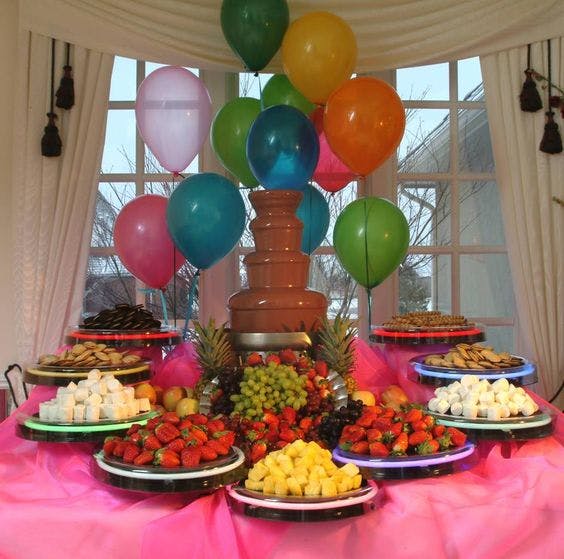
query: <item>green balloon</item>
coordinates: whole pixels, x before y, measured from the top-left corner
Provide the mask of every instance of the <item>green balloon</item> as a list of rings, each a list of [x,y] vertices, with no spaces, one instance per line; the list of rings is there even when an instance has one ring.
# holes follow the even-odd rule
[[[309,115],[317,106],[312,103],[297,90],[293,86],[285,74],[277,74],[272,76],[263,89],[262,94],[262,99],[264,108],[275,105],[283,104],[292,106],[303,112],[304,114]]]
[[[248,164],[246,153],[246,142],[248,133],[252,124],[261,111],[260,101],[254,98],[242,97],[233,100],[224,105],[217,113],[212,122],[210,133],[210,141],[213,150],[221,164],[236,177],[243,184],[248,187],[255,187],[259,184]]]
[[[409,228],[406,218],[399,208],[388,200],[376,197],[365,197],[348,204],[338,217],[334,226],[333,243],[336,254],[343,268],[361,285],[370,289],[378,285],[396,269],[405,257],[409,243]]]
[[[249,71],[258,71],[264,68],[270,61],[279,48],[289,23],[289,11],[286,0],[223,0],[221,8],[221,27],[227,42]]]

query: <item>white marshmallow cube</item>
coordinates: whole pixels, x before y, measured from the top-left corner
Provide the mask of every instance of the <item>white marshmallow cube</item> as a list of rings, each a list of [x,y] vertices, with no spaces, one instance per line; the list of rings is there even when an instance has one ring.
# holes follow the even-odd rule
[[[510,417],[511,414],[509,409],[508,405],[504,404],[500,404],[499,406],[500,414],[500,418],[502,419]]]
[[[517,404],[510,400],[506,404],[510,412],[511,417],[512,416],[514,416],[518,415],[519,411],[519,407]]]
[[[447,390],[449,393],[453,393],[458,391],[461,386],[461,383],[458,381],[454,381],[454,382],[450,384],[447,386]]]
[[[102,396],[98,394],[94,393],[90,394],[84,401],[84,403],[88,406],[99,406],[102,402]]]
[[[478,417],[486,418],[487,416],[488,405],[480,404],[478,406]]]
[[[464,405],[465,404],[477,405],[479,402],[479,393],[472,391],[466,395],[462,401]]]
[[[496,404],[488,406],[487,418],[488,420],[497,421],[501,419],[501,413],[500,406],[499,404]]]
[[[50,421],[52,416],[51,408],[55,405],[50,402],[44,402],[39,404],[39,419],[42,421]]]
[[[123,390],[124,398],[125,402],[130,402],[134,400],[135,398],[135,390],[132,386],[128,386],[123,388]]]
[[[94,422],[99,421],[100,417],[100,405],[90,405],[85,407],[85,420],[89,422]]]
[[[478,389],[480,393],[489,391],[491,390],[491,386],[487,379],[483,379],[479,381],[478,385]]]
[[[473,404],[465,403],[463,405],[463,410],[462,415],[467,418],[472,418],[472,419],[476,418],[478,413],[478,409],[477,405]]]
[[[462,415],[463,411],[463,404],[460,402],[454,402],[451,406],[450,411],[452,415],[458,416]]]
[[[85,405],[81,404],[78,404],[74,406],[73,411],[73,421],[76,422],[80,422],[84,421],[85,413]]]
[[[108,391],[111,392],[117,392],[122,390],[122,385],[118,379],[114,378],[112,379],[106,379],[106,383]]]
[[[428,403],[428,409],[431,411],[437,411],[437,407],[440,400],[438,397],[433,397],[435,398],[431,398]]]
[[[73,410],[74,406],[58,406],[57,420],[61,422],[69,423],[73,421]]]
[[[72,381],[67,385],[66,390],[69,392],[74,392],[77,388],[77,384],[76,384]]]
[[[451,406],[455,403],[461,401],[461,398],[459,394],[457,393],[452,393],[448,396],[447,400]]]
[[[519,407],[524,404],[528,397],[516,391],[511,395],[511,401],[515,403]]]
[[[519,406],[519,411],[522,415],[526,416],[530,416],[534,414],[536,410],[535,411],[535,407],[534,403],[530,400],[526,400],[524,403]]]
[[[468,388],[468,387],[479,382],[479,378],[475,375],[469,374],[465,374],[460,381],[462,385]]]
[[[509,402],[510,398],[509,392],[505,391],[500,391],[495,394],[495,401],[501,404],[505,405]]]
[[[446,399],[446,397],[448,393],[448,391],[446,387],[438,387],[434,392],[435,396],[440,399]]]
[[[492,384],[492,388],[495,393],[504,392],[508,392],[509,388],[509,381],[505,378],[501,378],[497,380]]]
[[[59,406],[64,407],[71,407],[75,405],[75,398],[73,394],[74,393],[62,393],[57,395],[57,401]]]
[[[490,405],[488,404],[493,404],[495,401],[495,395],[492,390],[487,392],[482,392],[479,397],[479,400],[481,404]]]
[[[89,390],[86,388],[82,387],[78,387],[76,391],[74,393],[74,397],[76,402],[82,402],[88,398],[89,394]]]
[[[149,399],[150,398],[140,398],[136,400],[139,402],[139,412],[142,413],[147,412],[151,410],[151,405]],[[447,405],[448,407],[448,401],[447,403],[446,401]]]
[[[99,369],[93,369],[88,372],[87,379],[90,380],[99,381],[101,377],[101,373]]]

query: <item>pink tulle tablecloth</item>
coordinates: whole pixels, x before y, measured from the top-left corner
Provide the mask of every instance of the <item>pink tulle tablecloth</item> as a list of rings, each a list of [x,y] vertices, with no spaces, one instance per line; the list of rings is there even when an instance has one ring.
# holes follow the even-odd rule
[[[223,489],[193,501],[184,494],[148,494],[128,492],[99,483],[91,475],[93,444],[34,443],[15,437],[15,413],[0,425],[0,559],[91,559],[95,557],[128,559],[235,558],[360,558],[509,559],[561,559],[564,554],[564,419],[558,412],[554,435],[543,440],[504,443],[482,442],[478,448],[479,458],[472,469],[435,479],[389,482],[380,482],[375,509],[363,516],[345,520],[303,524],[253,519],[230,512]],[[427,389],[396,375],[381,352],[359,341],[356,375],[362,387],[380,391],[391,383],[400,383],[412,399],[424,401]],[[38,386],[19,411],[33,413],[54,389]],[[173,369],[185,374],[191,367],[182,367],[179,359]]]

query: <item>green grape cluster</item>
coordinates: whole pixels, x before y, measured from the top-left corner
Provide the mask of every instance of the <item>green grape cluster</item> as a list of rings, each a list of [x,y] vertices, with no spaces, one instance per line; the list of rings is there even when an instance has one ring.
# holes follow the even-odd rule
[[[299,375],[292,366],[270,362],[267,366],[245,367],[243,374],[243,378],[239,385],[241,393],[231,395],[230,398],[234,403],[233,415],[237,414],[250,419],[258,419],[262,417],[264,408],[279,413],[284,407],[289,406],[297,410],[306,405],[307,399],[307,393],[304,388],[307,379],[306,375]]]

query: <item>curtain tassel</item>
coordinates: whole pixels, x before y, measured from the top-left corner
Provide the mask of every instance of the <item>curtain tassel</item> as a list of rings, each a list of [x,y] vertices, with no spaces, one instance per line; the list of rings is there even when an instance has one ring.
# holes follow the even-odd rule
[[[519,97],[521,110],[527,112],[535,112],[541,109],[543,105],[537,87],[536,83],[532,76],[533,72],[530,68],[525,71],[526,78]]]
[[[44,134],[41,141],[41,145],[42,155],[46,157],[56,157],[61,155],[62,143],[58,129],[55,123],[57,116],[55,113],[49,112],[47,116],[49,120],[47,125],[44,129]]]
[[[73,106],[75,101],[74,88],[74,82],[72,74],[72,67],[70,64],[70,46],[68,42],[66,45],[66,63],[63,67],[64,74],[60,81],[60,85],[56,92],[56,106],[63,109],[69,109]]]
[[[557,154],[563,151],[562,139],[558,128],[558,124],[554,121],[554,112],[550,111],[546,113],[546,119],[543,137],[539,147],[540,151],[549,154]]]

